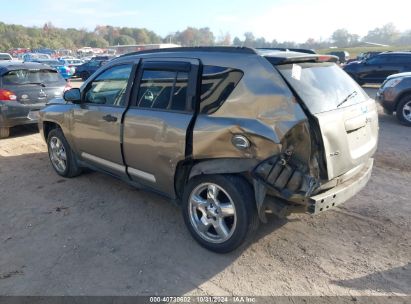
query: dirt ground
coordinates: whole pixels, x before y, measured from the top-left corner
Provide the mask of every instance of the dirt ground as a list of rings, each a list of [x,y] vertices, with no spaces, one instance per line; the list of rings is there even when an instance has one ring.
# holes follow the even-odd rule
[[[363,191],[340,207],[316,216],[295,215],[284,221],[271,217],[269,223],[260,227],[254,242],[230,254],[218,255],[201,248],[190,236],[184,225],[179,209],[156,195],[136,190],[121,182],[103,174],[91,172],[74,179],[63,179],[52,170],[43,140],[33,127],[14,129],[11,138],[0,141],[0,295],[7,295],[272,295],[411,295],[411,201],[409,196],[411,183],[411,129],[400,125],[395,118],[380,114],[380,141],[372,179]],[[376,90],[368,89],[369,93],[374,95]]]

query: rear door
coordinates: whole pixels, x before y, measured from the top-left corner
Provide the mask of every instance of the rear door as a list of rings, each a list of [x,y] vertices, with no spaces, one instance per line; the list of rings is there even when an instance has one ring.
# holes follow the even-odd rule
[[[135,69],[133,62],[127,63],[120,63],[104,70],[86,85],[82,92],[82,103],[73,108],[71,127],[71,134],[76,148],[82,159],[108,172],[110,172],[118,176],[126,177],[125,167],[123,163],[121,151],[121,120],[127,106],[127,103],[134,77],[133,77]]]
[[[176,58],[163,58],[159,59],[146,59],[142,61],[138,75],[138,85],[133,93],[131,106],[125,114],[124,121],[123,151],[128,174],[135,181],[161,192],[171,197],[175,197],[174,184],[174,175],[178,162],[191,154],[191,136],[190,132],[195,110],[197,81],[200,62],[196,59]]]
[[[361,80],[365,82],[376,83],[381,83],[390,75],[397,73],[398,69],[398,64],[394,63],[393,56],[387,55],[380,55],[371,58],[364,63],[363,71],[360,76]]]
[[[374,100],[370,99],[360,86],[342,70],[333,63],[301,63],[297,64],[278,65],[277,68],[293,88],[307,108],[317,121],[321,132],[325,158],[327,165],[327,173],[329,180],[337,177],[366,162],[374,153],[377,147],[378,131],[378,114]]]

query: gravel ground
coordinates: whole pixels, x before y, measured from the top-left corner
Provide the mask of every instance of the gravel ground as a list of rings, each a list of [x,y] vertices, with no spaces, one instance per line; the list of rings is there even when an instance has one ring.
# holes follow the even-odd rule
[[[380,114],[380,140],[372,178],[364,190],[342,206],[316,216],[295,215],[286,220],[271,217],[269,223],[260,227],[254,242],[230,254],[222,255],[213,254],[197,245],[184,226],[179,209],[156,195],[136,190],[117,180],[103,174],[91,172],[74,179],[63,179],[54,172],[49,163],[45,144],[34,128],[20,128],[13,130],[12,137],[0,141],[0,295],[189,295],[351,295],[411,295],[411,202],[409,196],[411,173],[411,129],[398,124],[395,118]],[[375,89],[368,89],[369,94],[375,94]]]

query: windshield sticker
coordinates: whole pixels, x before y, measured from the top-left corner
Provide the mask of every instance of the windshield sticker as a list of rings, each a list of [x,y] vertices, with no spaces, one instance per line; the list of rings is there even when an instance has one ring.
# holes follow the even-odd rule
[[[291,77],[299,81],[301,79],[302,67],[300,65],[294,64],[293,63],[292,69],[292,73]]]

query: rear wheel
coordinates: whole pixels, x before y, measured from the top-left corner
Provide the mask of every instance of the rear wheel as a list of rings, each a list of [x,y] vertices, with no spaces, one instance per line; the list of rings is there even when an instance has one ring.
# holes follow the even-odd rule
[[[396,115],[399,121],[403,124],[409,126],[411,126],[411,95],[406,95],[408,96],[403,97],[398,104],[396,111]]]
[[[81,169],[78,165],[73,153],[68,143],[60,129],[52,129],[48,135],[47,142],[49,157],[52,165],[55,171],[60,175],[64,177],[73,177],[78,175],[81,173]]]
[[[231,175],[204,175],[192,179],[188,184],[185,189],[183,200],[183,214],[185,222],[194,239],[204,247],[212,251],[220,253],[226,253],[232,251],[242,244],[258,227],[259,221],[255,208],[255,204],[253,192],[251,187],[242,177]]]
[[[10,133],[10,128],[6,127],[0,127],[0,138],[5,138],[9,137]]]

